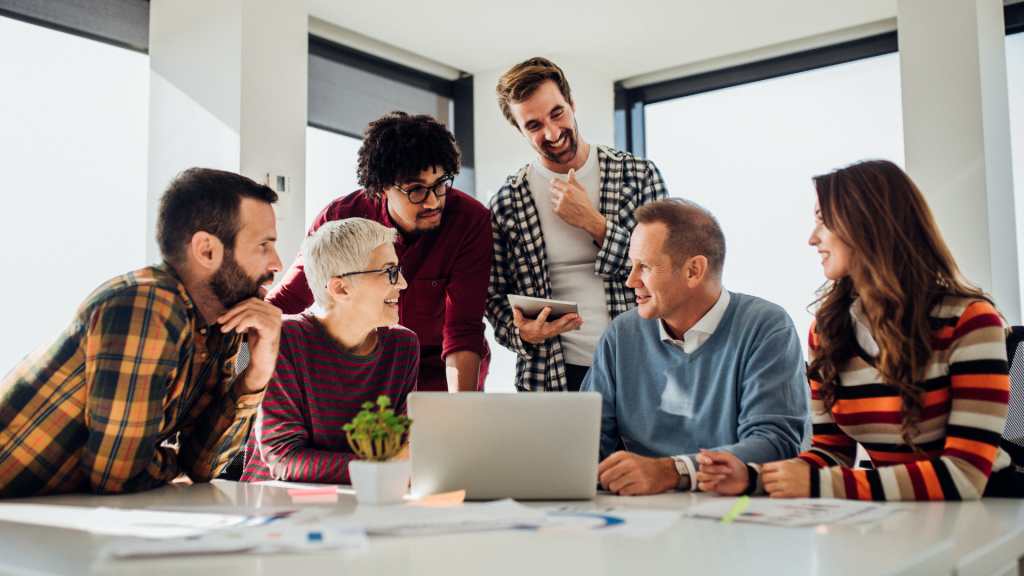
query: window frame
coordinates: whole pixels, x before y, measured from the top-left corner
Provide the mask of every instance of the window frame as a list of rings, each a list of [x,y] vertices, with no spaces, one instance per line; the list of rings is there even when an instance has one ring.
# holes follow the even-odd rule
[[[615,83],[615,148],[644,157],[646,153],[646,130],[644,109],[646,105],[770,79],[898,52],[898,30],[859,39],[735,66],[630,88],[626,88],[621,81]],[[1005,35],[1024,32],[1024,2],[1004,6]]]
[[[462,167],[457,187],[467,194],[475,196],[474,167],[475,163],[474,142],[473,76],[465,73],[459,80],[450,80],[378,57],[318,36],[309,34],[309,54],[330,60],[412,87],[428,91],[451,99],[453,108],[450,120],[453,127],[452,132],[462,154]],[[353,134],[309,121],[308,126],[354,138],[362,138],[361,134]]]

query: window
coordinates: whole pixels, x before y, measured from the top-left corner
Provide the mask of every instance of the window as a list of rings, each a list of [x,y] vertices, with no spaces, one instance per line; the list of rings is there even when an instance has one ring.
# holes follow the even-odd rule
[[[305,224],[307,231],[314,220],[331,201],[360,189],[357,174],[358,152],[363,140],[312,127],[307,127],[306,144],[306,177]]]
[[[147,55],[10,19],[0,16],[0,127],[0,166],[4,175],[3,207],[0,211],[0,245],[5,279],[0,288],[0,375],[6,374],[16,363],[67,327],[77,307],[91,291],[110,278],[145,266],[148,104],[149,68]]]
[[[726,234],[727,252],[723,281],[727,289],[761,297],[782,306],[791,316],[802,339],[807,335],[813,316],[807,309],[825,280],[817,253],[806,243],[813,227],[815,196],[811,177],[862,159],[883,158],[903,166],[903,135],[899,61],[897,53],[865,59],[645,106],[646,154],[662,171],[669,194],[696,202],[715,214]]]
[[[1015,33],[1005,38],[1010,117],[1014,183],[1015,192],[1014,196],[1017,232],[1018,258],[1018,268],[1022,293],[1022,301],[1024,301],[1024,33]]]

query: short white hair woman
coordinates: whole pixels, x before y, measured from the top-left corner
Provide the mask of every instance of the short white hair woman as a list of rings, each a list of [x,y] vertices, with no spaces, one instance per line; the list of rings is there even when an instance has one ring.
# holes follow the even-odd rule
[[[341,427],[352,420],[363,403],[387,395],[398,413],[405,413],[407,394],[415,389],[419,371],[419,343],[414,333],[398,325],[398,294],[407,287],[394,247],[396,231],[365,219],[353,218],[326,223],[306,239],[303,247],[306,277],[323,312],[284,317],[279,358],[247,447],[243,481],[284,480],[325,483],[349,483],[348,463],[354,458]]]

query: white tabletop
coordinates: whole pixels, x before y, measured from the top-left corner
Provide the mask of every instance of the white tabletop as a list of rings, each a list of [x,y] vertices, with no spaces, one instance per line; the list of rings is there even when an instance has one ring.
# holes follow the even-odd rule
[[[994,574],[1024,554],[1024,499],[987,499],[977,502],[891,504],[907,511],[866,527],[835,525],[798,529],[736,523],[724,525],[704,520],[683,519],[657,538],[638,540],[619,537],[509,531],[402,537],[372,537],[369,551],[302,555],[225,555],[95,562],[95,552],[108,538],[68,529],[0,522],[0,574],[133,574],[189,576],[213,575],[297,575],[326,573],[453,576],[486,574],[532,576],[575,574],[621,576],[636,574],[822,574],[833,575],[904,574],[956,574],[963,576]],[[145,493],[118,496],[66,495],[4,502],[135,508],[154,506],[293,506],[292,499],[283,488],[218,481],[211,484],[168,486]],[[673,493],[646,497],[599,496],[592,505],[683,509],[712,497],[704,494]],[[350,514],[357,506],[352,496],[340,495],[334,514]]]

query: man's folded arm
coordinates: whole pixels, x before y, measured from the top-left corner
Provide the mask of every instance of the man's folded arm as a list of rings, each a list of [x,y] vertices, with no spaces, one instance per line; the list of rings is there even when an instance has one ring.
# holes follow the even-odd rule
[[[194,424],[182,430],[179,436],[178,460],[181,467],[193,482],[205,482],[216,478],[242,448],[248,436],[258,408],[264,397],[265,389],[255,393],[248,393],[240,377],[231,379],[225,392],[207,407]]]
[[[761,463],[792,458],[799,454],[806,422],[809,416],[808,389],[799,339],[794,328],[790,325],[773,332],[761,340],[746,361],[746,370],[740,385],[741,394],[737,436],[740,440],[734,444],[706,448],[716,451],[728,451],[745,463]]]
[[[157,487],[177,477],[181,471],[175,449],[157,445],[164,416],[164,405],[168,382],[172,382],[177,374],[179,355],[178,342],[186,325],[186,318],[173,304],[175,295],[152,286],[136,286],[121,291],[98,306],[88,321],[85,366],[86,395],[85,420],[88,437],[82,450],[81,466],[92,490],[99,494],[141,491]]]

